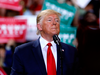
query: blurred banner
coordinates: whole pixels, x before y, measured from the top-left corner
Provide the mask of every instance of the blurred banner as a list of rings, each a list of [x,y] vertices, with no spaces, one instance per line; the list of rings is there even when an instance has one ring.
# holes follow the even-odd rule
[[[23,19],[27,19],[27,25],[26,38],[27,41],[30,41],[38,39],[39,35],[36,34],[37,29],[36,22],[36,17],[38,17],[34,15],[28,16],[23,16],[25,15],[21,16],[17,16],[14,18]]]
[[[75,27],[60,27],[60,32],[59,36],[62,42],[66,43],[70,45],[74,46],[73,43],[73,42],[76,37],[76,32],[77,28]]]
[[[0,0],[0,7],[3,8],[9,9],[13,10],[20,11],[22,10],[22,6],[19,5],[20,1],[21,0]]]
[[[0,18],[0,43],[5,43],[10,39],[15,39],[16,42],[25,42],[26,41],[25,37],[26,35],[27,21],[26,19],[22,19],[10,18]]]
[[[61,13],[62,16],[60,17],[61,19],[61,23],[67,25],[65,26],[70,26],[74,17],[76,10],[77,9],[73,6],[69,5],[66,3],[58,3],[57,1],[53,0],[45,0],[43,5],[42,10],[48,9],[52,9],[60,13]]]

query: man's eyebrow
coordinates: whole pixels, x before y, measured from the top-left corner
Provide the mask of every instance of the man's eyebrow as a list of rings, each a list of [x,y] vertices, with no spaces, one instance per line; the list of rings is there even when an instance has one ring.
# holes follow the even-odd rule
[[[48,17],[48,19],[51,18],[53,17]]]
[[[58,19],[60,18],[56,18],[54,19]]]
[[[52,20],[52,17],[48,17],[48,19],[51,18]],[[54,19],[58,19],[60,18],[56,18]]]

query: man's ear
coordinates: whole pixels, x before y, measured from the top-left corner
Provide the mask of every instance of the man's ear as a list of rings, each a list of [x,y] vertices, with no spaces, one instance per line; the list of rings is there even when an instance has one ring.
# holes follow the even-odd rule
[[[37,26],[38,29],[41,30],[42,30],[42,28],[41,24],[38,23]]]

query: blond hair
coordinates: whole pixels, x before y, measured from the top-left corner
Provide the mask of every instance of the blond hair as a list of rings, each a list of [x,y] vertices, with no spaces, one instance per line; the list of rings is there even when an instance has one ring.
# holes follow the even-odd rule
[[[44,10],[40,12],[37,16],[37,21],[36,19],[37,23],[37,24],[42,22],[42,21],[46,15],[56,14],[60,19],[61,14],[60,13],[55,11],[56,10],[48,9],[46,10]],[[39,29],[37,27],[37,35],[41,34],[40,33]]]

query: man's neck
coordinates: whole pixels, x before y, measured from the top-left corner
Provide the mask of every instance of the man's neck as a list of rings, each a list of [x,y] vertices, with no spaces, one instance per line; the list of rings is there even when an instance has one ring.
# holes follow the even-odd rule
[[[53,37],[50,37],[46,36],[48,37],[40,36],[49,42],[52,42],[53,41]]]

